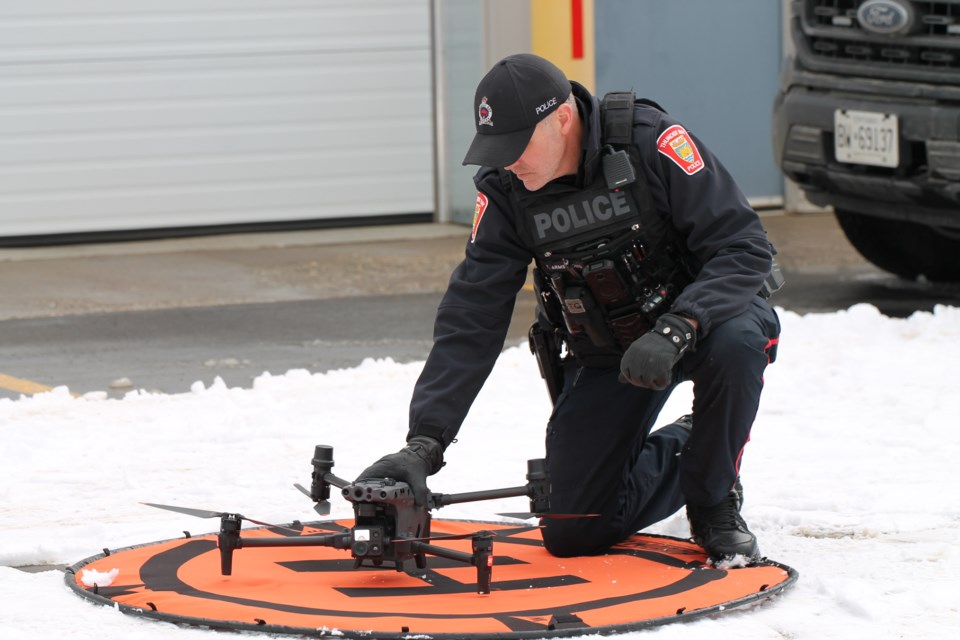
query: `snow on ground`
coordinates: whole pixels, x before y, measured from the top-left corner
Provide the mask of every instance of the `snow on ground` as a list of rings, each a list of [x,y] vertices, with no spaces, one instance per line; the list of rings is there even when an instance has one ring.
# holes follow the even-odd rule
[[[953,638],[960,625],[960,487],[955,465],[960,456],[960,403],[956,366],[960,359],[960,308],[942,307],[904,319],[889,319],[867,304],[846,311],[802,316],[781,310],[783,333],[778,362],[767,370],[764,398],[742,469],[746,495],[745,515],[767,556],[799,569],[799,583],[769,603],[709,619],[621,636],[659,640],[704,636],[743,640],[775,638]],[[241,637],[137,619],[81,599],[64,586],[61,572],[27,573],[11,567],[39,564],[70,564],[108,549],[176,537],[186,528],[197,534],[214,531],[218,524],[141,506],[146,501],[238,512],[276,523],[315,517],[310,502],[290,486],[295,482],[308,483],[313,446],[334,445],[335,473],[350,479],[377,456],[402,446],[410,393],[423,363],[398,364],[390,360],[366,360],[356,368],[317,374],[300,371],[258,377],[251,389],[229,388],[219,381],[196,382],[190,393],[171,395],[132,392],[119,401],[100,393],[75,398],[65,389],[16,400],[0,400],[0,616],[4,637],[144,640]],[[543,425],[549,411],[548,397],[525,345],[505,350],[431,488],[446,493],[522,484],[527,459],[543,456]],[[495,512],[527,509],[525,499],[447,506],[438,515],[490,520]],[[677,390],[662,416],[663,424],[689,410],[692,390],[686,384]],[[686,520],[680,513],[653,528],[652,532],[686,536]],[[333,517],[351,516],[347,502],[334,502]]]

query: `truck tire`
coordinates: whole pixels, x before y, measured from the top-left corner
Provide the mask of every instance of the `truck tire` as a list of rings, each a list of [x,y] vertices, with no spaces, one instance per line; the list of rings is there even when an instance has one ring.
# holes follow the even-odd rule
[[[848,240],[861,255],[879,268],[904,278],[913,280],[922,275],[931,281],[946,282],[960,282],[960,230],[946,230],[911,222],[882,218],[845,210],[836,210],[836,217]]]

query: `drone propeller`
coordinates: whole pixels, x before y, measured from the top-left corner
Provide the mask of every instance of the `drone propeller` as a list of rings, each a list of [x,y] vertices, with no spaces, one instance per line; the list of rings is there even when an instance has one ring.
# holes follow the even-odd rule
[[[201,518],[212,518],[221,517],[228,514],[221,512],[216,512],[205,510],[182,507],[177,506],[152,503],[141,502],[143,505],[152,507],[176,512]]]
[[[536,518],[547,519],[558,519],[556,520],[568,519],[599,517],[600,514],[593,513],[589,514],[573,514],[551,513],[512,512],[498,513],[497,515],[523,520]]]
[[[242,520],[245,520],[262,526],[289,531],[295,531],[291,528],[262,521],[247,517],[240,514],[233,514],[226,512],[219,512],[169,505],[141,502],[143,505],[165,510],[176,512],[201,518],[220,518],[233,515]]]
[[[329,500],[321,500],[316,502],[314,509],[320,516],[325,516],[330,514],[331,506]],[[313,498],[310,492],[305,487],[298,483],[294,483],[294,487],[296,488],[309,498]]]

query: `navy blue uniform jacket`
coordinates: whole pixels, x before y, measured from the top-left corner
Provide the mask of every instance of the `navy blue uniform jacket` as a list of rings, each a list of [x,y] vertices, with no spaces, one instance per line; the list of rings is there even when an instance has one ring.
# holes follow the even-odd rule
[[[473,180],[488,203],[466,247],[464,260],[455,269],[436,316],[433,346],[415,388],[411,402],[409,437],[418,434],[433,436],[449,446],[502,350],[518,292],[524,284],[533,254],[520,237],[515,217],[521,214],[504,191],[496,169],[483,167]],[[679,122],[652,106],[636,105],[632,138],[639,152],[642,168],[658,213],[670,221],[703,266],[694,281],[682,291],[670,310],[699,320],[699,339],[706,339],[712,327],[744,311],[770,271],[774,252],[757,215],[724,167],[695,136],[691,136],[705,166],[691,175],[670,156],[657,150],[658,137]],[[577,180],[579,185],[589,184],[600,169],[599,101],[578,84],[572,82],[584,126],[583,152],[579,176],[557,180]]]

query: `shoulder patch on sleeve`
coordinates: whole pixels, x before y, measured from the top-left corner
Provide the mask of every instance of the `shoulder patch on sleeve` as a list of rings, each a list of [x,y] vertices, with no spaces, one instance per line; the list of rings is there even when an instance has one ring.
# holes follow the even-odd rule
[[[481,220],[488,205],[489,201],[487,196],[478,190],[473,220],[473,227],[471,237],[471,243],[475,242],[476,237]]]
[[[680,124],[675,124],[663,131],[657,140],[657,148],[659,152],[669,158],[676,164],[688,175],[692,175],[703,169],[704,164],[697,148],[693,140],[684,128]]]

